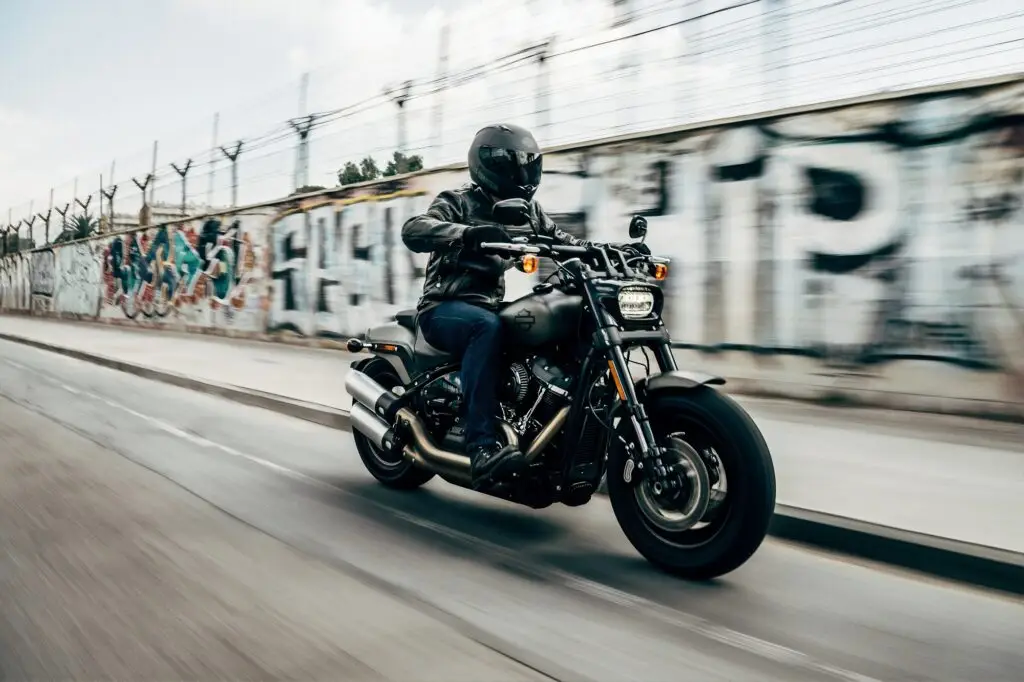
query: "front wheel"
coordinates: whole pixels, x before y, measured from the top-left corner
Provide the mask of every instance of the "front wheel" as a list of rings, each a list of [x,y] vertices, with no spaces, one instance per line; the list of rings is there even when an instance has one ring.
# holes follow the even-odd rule
[[[638,483],[629,484],[623,479],[628,459],[620,441],[610,449],[607,472],[608,492],[614,513],[625,535],[641,555],[659,568],[689,580],[705,580],[721,576],[739,567],[753,555],[765,537],[774,510],[776,490],[774,467],[768,447],[755,423],[735,401],[707,386],[690,390],[653,394],[645,404],[658,444],[667,448],[663,461],[676,472],[665,481],[647,475]],[[620,423],[618,430],[627,441],[635,439],[631,429]]]
[[[389,487],[402,490],[410,490],[418,488],[433,478],[434,474],[418,467],[399,453],[388,453],[383,451],[362,434],[353,429],[353,435],[360,458],[369,472],[380,482]],[[371,358],[348,371],[362,371],[381,385],[389,390],[401,385],[401,381],[394,369],[387,361],[380,358]]]

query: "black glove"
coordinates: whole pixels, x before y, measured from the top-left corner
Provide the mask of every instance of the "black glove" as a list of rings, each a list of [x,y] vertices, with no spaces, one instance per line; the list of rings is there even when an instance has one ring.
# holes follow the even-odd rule
[[[491,224],[486,225],[470,226],[466,228],[462,235],[462,241],[464,246],[469,249],[474,250],[478,249],[481,243],[489,242],[510,243],[511,238],[505,228],[499,225]]]

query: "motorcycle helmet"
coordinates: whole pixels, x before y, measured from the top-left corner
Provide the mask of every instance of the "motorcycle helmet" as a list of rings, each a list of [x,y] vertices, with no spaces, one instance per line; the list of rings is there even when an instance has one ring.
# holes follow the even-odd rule
[[[542,153],[533,135],[527,129],[511,124],[494,124],[477,131],[470,148],[468,158],[470,179],[497,200],[520,198],[531,201],[540,184],[542,172]]]

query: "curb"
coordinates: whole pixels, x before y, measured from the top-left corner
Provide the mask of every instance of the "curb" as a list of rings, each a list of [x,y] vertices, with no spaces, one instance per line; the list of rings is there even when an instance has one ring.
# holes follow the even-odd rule
[[[262,408],[329,427],[345,430],[349,430],[349,421],[347,412],[321,405],[245,388],[202,380],[168,371],[153,369],[95,354],[76,350],[6,333],[0,333],[0,339],[51,352],[141,377],[204,393],[216,395],[245,405]]]
[[[769,529],[769,535],[798,544],[861,559],[883,563],[939,578],[1016,595],[1024,596],[1024,554],[932,536],[814,511],[777,504]],[[350,430],[349,413],[337,409],[249,389],[202,380],[171,372],[146,367],[14,335],[0,333],[0,339],[63,355],[137,376],[220,397],[250,406],[265,409],[340,430]],[[605,494],[603,480],[597,494]]]

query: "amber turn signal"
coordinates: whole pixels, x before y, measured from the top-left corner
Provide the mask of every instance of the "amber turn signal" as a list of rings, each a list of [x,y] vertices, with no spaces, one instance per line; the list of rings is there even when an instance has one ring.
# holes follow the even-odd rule
[[[668,266],[663,263],[655,263],[653,266],[653,276],[655,280],[661,281],[666,279],[668,275]]]
[[[539,266],[539,258],[535,255],[525,255],[521,258],[519,270],[527,274],[531,274],[537,271]]]

